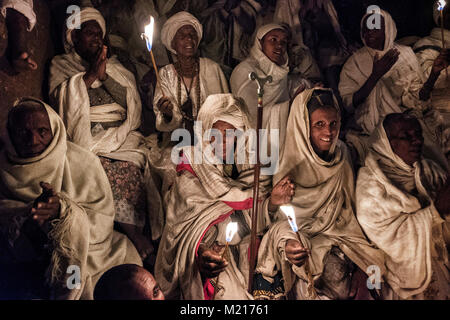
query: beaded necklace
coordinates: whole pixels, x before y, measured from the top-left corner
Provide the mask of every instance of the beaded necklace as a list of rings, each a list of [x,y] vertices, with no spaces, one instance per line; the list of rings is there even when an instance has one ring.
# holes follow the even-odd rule
[[[193,114],[193,108],[194,106],[190,95],[194,81],[195,83],[195,92],[197,99],[196,103],[197,109],[200,108],[201,101],[200,92],[199,64],[198,58],[196,59],[192,75],[192,80],[190,84],[189,91],[188,89],[183,79],[182,79],[183,75],[180,62],[176,61],[174,64],[175,69],[177,73],[177,103],[181,106],[180,110],[182,115],[185,120],[193,122],[195,120]],[[181,101],[181,84],[182,80],[187,95],[187,100],[182,106]]]

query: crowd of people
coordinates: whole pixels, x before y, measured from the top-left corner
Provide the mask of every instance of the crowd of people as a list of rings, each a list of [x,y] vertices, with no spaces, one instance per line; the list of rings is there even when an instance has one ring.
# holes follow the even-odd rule
[[[371,6],[360,20],[360,43],[349,38],[332,0],[224,1],[83,0],[68,8],[64,24],[50,43],[62,35],[61,54],[53,55],[49,49],[47,62],[31,36],[46,25],[44,3],[34,0],[2,0],[0,26],[8,34],[4,51],[0,40],[2,106],[5,119],[0,122],[0,299],[93,299],[284,300],[371,300],[450,299],[450,174],[450,50],[443,47],[443,39],[450,47],[450,4],[435,18],[436,26],[426,38],[397,39],[397,25],[388,11]],[[151,14],[155,19],[151,59],[146,42],[140,38]],[[39,89],[9,90],[10,85],[32,79],[40,84]],[[254,129],[263,129],[260,144],[262,153],[255,158]],[[236,233],[230,238],[228,227],[236,224]],[[256,163],[265,151],[268,157]]]

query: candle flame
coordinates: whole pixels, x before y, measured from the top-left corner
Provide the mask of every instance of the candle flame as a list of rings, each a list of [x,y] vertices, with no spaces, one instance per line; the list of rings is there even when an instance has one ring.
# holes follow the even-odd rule
[[[294,210],[292,206],[282,205],[284,206],[280,206],[280,208],[285,215],[286,215],[291,228],[294,232],[298,232],[298,228],[296,223],[296,219]]]
[[[438,11],[442,11],[446,5],[446,1],[444,0],[440,0],[436,3],[438,3]]]
[[[226,240],[227,242],[231,242],[232,239],[237,231],[238,225],[236,222],[231,222],[227,225],[226,232]]]
[[[150,22],[149,24],[145,26],[144,33],[140,36],[144,39],[145,39],[148,51],[151,51],[152,47],[153,34],[154,28],[154,19],[151,15],[150,18]]]

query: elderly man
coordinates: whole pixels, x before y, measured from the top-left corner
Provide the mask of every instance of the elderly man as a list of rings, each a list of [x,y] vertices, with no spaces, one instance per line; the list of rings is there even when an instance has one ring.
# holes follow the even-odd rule
[[[357,181],[356,195],[357,203],[357,218],[367,236],[386,254],[386,279],[392,290],[384,289],[385,299],[450,299],[450,280],[448,270],[448,246],[450,187],[448,172],[443,171],[437,164],[422,157],[423,138],[421,126],[416,118],[397,113],[388,115],[373,133],[371,148],[364,167],[360,169]]]
[[[50,93],[66,126],[69,140],[93,152],[100,157],[112,187],[116,212],[116,220],[135,245],[144,260],[154,252],[150,237],[143,232],[147,216],[149,216],[153,240],[160,238],[163,218],[162,209],[159,193],[152,179],[149,160],[150,156],[144,137],[137,130],[141,123],[141,102],[136,87],[134,76],[113,57],[108,57],[108,48],[104,45],[105,29],[105,22],[99,11],[93,8],[83,8],[79,14],[79,18],[76,13],[67,19],[68,30],[65,34],[65,49],[67,53],[53,58],[50,70]],[[78,17],[81,24],[80,29],[76,29],[76,25],[71,25]]]
[[[34,261],[43,261],[47,262],[46,283],[50,285],[50,294],[36,298],[77,299],[92,299],[95,284],[104,271],[116,265],[126,263],[141,263],[139,256],[132,244],[125,236],[113,231],[114,211],[111,189],[98,157],[78,146],[66,141],[66,134],[63,123],[56,113],[47,105],[36,99],[23,99],[9,112],[7,145],[0,158],[0,227],[9,257],[2,254],[3,263],[21,266]]]
[[[250,229],[250,210],[252,206],[253,168],[248,161],[236,162],[237,153],[249,155],[247,151],[232,152],[235,140],[229,138],[228,133],[239,131],[245,132],[251,128],[248,117],[248,112],[243,101],[235,98],[230,94],[217,94],[208,97],[199,112],[198,119],[203,122],[202,135],[206,140],[194,147],[184,147],[182,160],[177,167],[179,174],[171,191],[167,211],[167,222],[157,256],[155,275],[167,299],[189,299],[200,300],[253,299],[247,291],[248,272],[249,268],[247,255],[249,247]],[[266,177],[260,180],[260,215],[256,231],[261,233],[269,225],[278,205],[289,202],[293,192],[293,186],[287,178],[280,181],[269,194],[270,181]],[[237,232],[229,243],[229,251],[224,253],[226,228],[230,222],[237,222]],[[203,150],[214,145],[217,153],[202,152],[193,148],[203,146]],[[204,157],[200,164],[194,155],[198,152]],[[215,133],[208,134],[214,128]]]

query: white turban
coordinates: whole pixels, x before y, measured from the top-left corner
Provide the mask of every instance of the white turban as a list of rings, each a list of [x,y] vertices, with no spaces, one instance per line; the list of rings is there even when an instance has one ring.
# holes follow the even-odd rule
[[[271,24],[267,24],[260,27],[257,32],[256,38],[258,42],[268,33],[273,30],[277,29],[286,30],[287,32],[286,28],[279,24],[273,23],[269,23]]]
[[[72,31],[77,28],[79,29],[83,23],[89,21],[93,20],[97,22],[102,30],[104,38],[106,34],[106,24],[104,19],[101,13],[97,10],[91,7],[84,7],[80,12],[76,12],[67,18],[66,23],[66,27],[67,29],[65,37],[65,46],[66,52],[69,52],[73,47],[72,35]],[[77,23],[79,19],[79,24]]]
[[[385,40],[384,47],[382,51],[378,50],[368,47],[364,39],[363,35],[364,19],[374,13],[368,13],[364,15],[361,21],[361,29],[360,34],[363,44],[368,48],[371,53],[372,51],[374,56],[378,52],[382,56],[393,47],[395,40],[397,36],[397,28],[395,22],[389,13],[383,10],[380,10],[380,15],[384,18],[385,26],[384,33],[385,31]]]
[[[174,15],[167,20],[164,24],[161,31],[161,38],[163,43],[168,50],[175,54],[177,53],[172,47],[172,41],[175,36],[176,32],[182,27],[186,25],[190,25],[194,28],[197,33],[198,37],[198,41],[197,46],[198,46],[201,40],[203,32],[202,24],[197,20],[194,16],[187,12],[183,11]]]

